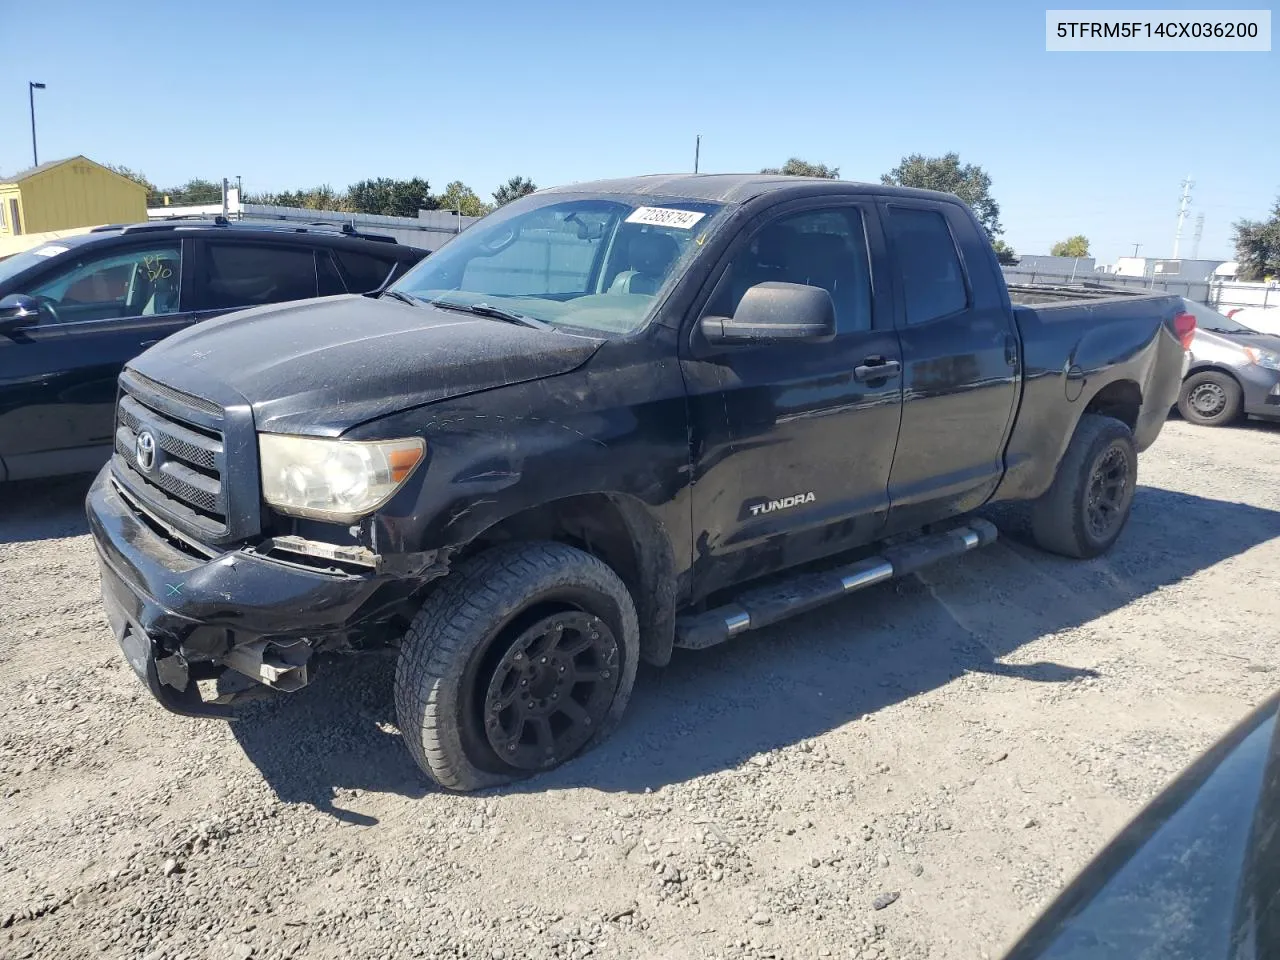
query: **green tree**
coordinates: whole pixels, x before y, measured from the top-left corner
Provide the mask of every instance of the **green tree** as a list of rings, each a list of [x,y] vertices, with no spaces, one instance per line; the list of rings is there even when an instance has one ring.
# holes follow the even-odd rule
[[[1073,235],[1065,240],[1053,244],[1050,252],[1052,256],[1080,258],[1089,257],[1089,243],[1086,237],[1082,235]]]
[[[489,205],[485,204],[472,189],[460,181],[453,181],[448,184],[442,194],[436,198],[439,209],[451,210],[459,210],[463,216],[483,216],[492,209]]]
[[[1258,281],[1280,275],[1280,196],[1273,205],[1268,221],[1241,220],[1234,224],[1234,240],[1241,279]]]
[[[157,189],[154,183],[149,180],[144,174],[140,172],[123,165],[105,164],[106,167],[116,173],[130,180],[143,186],[147,189],[149,198],[157,193]]]
[[[169,205],[206,205],[222,202],[222,186],[206,179],[194,178],[179,186],[157,189],[156,194],[159,205],[164,205],[164,197],[169,197]]]
[[[927,157],[917,154],[904,157],[900,164],[880,179],[885,184],[933,190],[954,194],[966,202],[973,210],[991,241],[1004,232],[999,220],[999,206],[990,195],[991,179],[979,166],[968,164],[961,166],[958,154],[953,152],[939,157]]]
[[[327,183],[306,190],[286,191],[277,194],[265,193],[246,196],[245,202],[324,211],[345,211],[346,199],[345,195],[336,191]]]
[[[417,177],[406,180],[384,178],[363,180],[350,186],[346,194],[346,209],[353,212],[391,216],[416,217],[420,209],[434,209],[438,204],[431,195],[428,181]]]
[[[1001,239],[996,238],[993,242],[993,248],[996,254],[998,262],[1002,265],[1014,265],[1019,262],[1019,258],[1015,250]]]
[[[494,206],[499,207],[536,191],[538,186],[528,178],[520,176],[514,176],[505,183],[501,185],[493,192]]]
[[[815,164],[793,156],[780,168],[763,168],[760,172],[764,174],[796,176],[803,177],[814,177],[826,179],[839,179],[839,167],[828,167],[824,164]]]
[[[330,185],[325,183],[301,192],[301,207],[308,209],[331,211],[340,211],[345,209],[346,196],[338,192]]]

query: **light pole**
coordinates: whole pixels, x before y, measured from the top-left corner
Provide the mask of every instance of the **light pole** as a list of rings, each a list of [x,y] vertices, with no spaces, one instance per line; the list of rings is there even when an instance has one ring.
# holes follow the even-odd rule
[[[38,158],[36,138],[36,131],[34,107],[34,90],[39,89],[44,90],[47,84],[34,82],[29,82],[29,96],[31,120],[33,159],[33,167],[38,165]]]

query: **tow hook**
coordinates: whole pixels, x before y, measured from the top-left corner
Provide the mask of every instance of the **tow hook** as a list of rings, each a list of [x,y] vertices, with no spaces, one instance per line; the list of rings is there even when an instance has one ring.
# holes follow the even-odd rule
[[[295,692],[308,684],[308,663],[312,652],[309,642],[300,639],[286,642],[273,640],[260,640],[234,647],[222,661],[232,669],[271,688],[285,692]]]

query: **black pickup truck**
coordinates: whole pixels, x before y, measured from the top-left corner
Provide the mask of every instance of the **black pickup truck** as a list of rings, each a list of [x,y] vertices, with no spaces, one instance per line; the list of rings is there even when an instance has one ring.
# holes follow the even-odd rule
[[[1154,442],[1175,399],[1193,322],[1173,296],[1117,296],[1014,307],[990,245],[970,211],[951,195],[784,176],[649,176],[546,190],[500,208],[378,295],[340,297],[246,310],[178,333],[130,363],[120,378],[114,458],[94,482],[87,503],[109,617],[130,663],[162,704],[182,714],[230,715],[232,702],[265,686],[291,691],[307,683],[319,655],[398,647],[395,698],[404,741],[420,766],[447,789],[495,786],[564,761],[606,733],[624,712],[640,660],[665,665],[676,647],[703,648],[995,539],[995,527],[969,514],[990,501],[1031,500],[1034,536],[1043,548],[1077,558],[1105,552],[1124,528],[1135,490],[1138,453]]]

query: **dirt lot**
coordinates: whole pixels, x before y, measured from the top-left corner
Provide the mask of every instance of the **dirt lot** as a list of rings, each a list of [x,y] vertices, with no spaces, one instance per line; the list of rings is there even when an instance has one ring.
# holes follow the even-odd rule
[[[1042,905],[1164,782],[1276,687],[1280,546],[1280,428],[1256,424],[1213,431],[1173,421],[1143,463],[1132,523],[1111,557],[1081,564],[1041,555],[1015,539],[711,652],[680,654],[666,671],[642,670],[629,719],[611,741],[563,769],[513,790],[461,798],[431,791],[397,740],[387,660],[343,664],[297,695],[255,705],[235,724],[174,718],[149,701],[121,658],[100,611],[93,551],[81,515],[84,481],[11,487],[0,501],[0,956],[18,958],[470,957],[475,958],[997,957]]]

